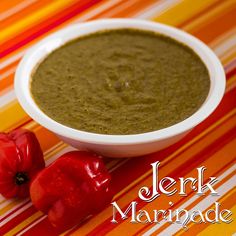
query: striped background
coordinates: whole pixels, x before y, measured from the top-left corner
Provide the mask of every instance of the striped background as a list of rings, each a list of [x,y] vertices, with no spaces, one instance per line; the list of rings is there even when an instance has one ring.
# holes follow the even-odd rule
[[[99,18],[120,17],[130,17],[147,19],[164,23],[178,27],[194,35],[210,46],[219,57],[224,66],[227,79],[227,87],[225,95],[219,107],[206,121],[201,124],[182,140],[168,148],[157,153],[137,159],[106,159],[106,164],[112,174],[116,194],[114,199],[124,209],[134,200],[139,201],[138,209],[150,210],[155,209],[167,209],[169,200],[174,203],[172,209],[181,208],[202,210],[204,213],[216,201],[220,202],[223,208],[229,209],[236,214],[236,192],[234,188],[236,181],[235,175],[236,139],[236,0],[111,0],[107,1],[103,0],[0,0],[0,53],[1,57],[0,72],[0,131],[7,131],[19,127],[27,128],[36,133],[45,154],[46,163],[49,164],[61,154],[71,149],[51,133],[30,119],[17,102],[13,89],[14,73],[17,65],[27,49],[47,35],[70,24]],[[176,224],[169,224],[162,220],[160,224],[130,224],[128,219],[117,224],[110,224],[112,210],[110,206],[104,211],[81,224],[61,235],[181,235],[233,235],[236,231],[236,225],[235,221],[230,224],[189,224],[187,233]],[[196,168],[203,165],[207,167],[206,177],[215,176],[220,180],[214,185],[220,195],[213,197],[207,192],[203,197],[197,197],[193,192],[189,191],[188,197],[181,197],[177,194],[171,197],[161,196],[150,204],[140,201],[137,194],[141,186],[152,186],[152,173],[149,164],[157,160],[161,161],[160,177],[169,176],[174,178],[191,176],[196,177]],[[21,200],[12,199],[7,200],[0,196],[0,235],[58,235],[49,224],[46,217],[33,207],[29,199]]]

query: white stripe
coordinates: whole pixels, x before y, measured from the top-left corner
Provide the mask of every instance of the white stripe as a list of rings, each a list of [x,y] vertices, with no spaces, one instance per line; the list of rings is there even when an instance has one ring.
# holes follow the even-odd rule
[[[217,191],[221,195],[212,197],[214,196],[209,195],[194,207],[195,209],[203,211],[207,208],[214,202],[216,201],[222,196],[230,190],[232,189],[232,188],[235,184],[236,180],[236,176],[234,176],[217,189]],[[180,225],[175,223],[171,225],[159,234],[159,236],[172,235],[180,229],[181,227]],[[162,226],[167,223],[165,220],[161,220],[159,224],[157,224],[154,226],[149,230],[142,235],[144,236],[148,236],[152,234]],[[230,174],[234,172],[236,167],[236,165],[233,165],[232,167],[227,170],[221,175],[216,178],[220,181],[221,181]],[[200,197],[197,195],[195,195],[179,207],[177,208],[181,209],[184,209],[198,199]],[[216,183],[212,185],[214,186]],[[175,215],[174,213],[173,216]]]
[[[10,91],[5,94],[1,96],[0,97],[0,107],[2,107],[6,105],[12,101],[16,99],[16,98],[15,94],[14,89],[11,89]]]
[[[213,43],[210,44],[213,45],[214,48],[216,44],[217,45],[221,44],[229,38],[231,38],[233,34],[234,36],[236,33],[236,27],[233,27],[233,28],[227,31],[222,35],[220,35],[216,40],[215,39]]]
[[[2,62],[1,62],[0,66],[0,70],[9,65],[18,60],[22,57],[23,57],[23,56],[26,51],[25,49],[21,51],[13,56],[12,56],[8,59],[7,59]]]
[[[5,200],[5,199],[0,193],[0,202]]]
[[[223,42],[222,44],[218,45],[219,46],[215,48],[214,52],[220,57],[222,57],[224,53],[225,52],[232,48],[234,48],[236,43],[236,34],[234,35],[228,39]]]
[[[70,151],[78,150],[70,146],[69,146],[65,148],[60,151],[52,157],[46,161],[46,166],[48,166],[50,164],[60,156]]]
[[[121,10],[123,10],[123,9],[128,7],[132,5],[133,5],[134,2],[132,1],[122,1],[122,3],[115,8],[110,10],[110,11],[105,14],[103,14],[103,18],[105,18],[112,17],[113,15]]]
[[[12,209],[11,207],[11,210],[6,212],[2,215],[1,214],[0,221],[11,212],[12,212],[19,207],[23,205],[28,201],[29,201],[29,198],[22,200],[19,204],[15,205]],[[12,200],[8,200],[3,203],[8,203],[6,204],[2,204],[0,207],[1,209],[5,206],[15,201],[11,199]]]
[[[46,160],[49,155],[50,157],[50,153],[59,148],[60,148],[60,147],[65,145],[66,144],[61,141],[59,141],[59,142],[48,149],[44,151],[44,157]],[[27,125],[27,129],[32,129],[28,127],[32,127],[37,126],[36,122],[33,121],[29,122],[33,124],[32,125],[30,124]],[[68,146],[67,144],[64,148],[68,147]]]
[[[123,165],[130,160],[127,158],[125,158],[125,159],[121,161],[117,161],[117,164],[109,169],[110,172],[112,172],[118,168]]]
[[[170,8],[175,6],[176,5],[182,1],[180,0],[160,0],[162,1],[158,2],[142,12],[134,16],[135,17],[143,19],[149,19],[155,16],[155,17],[159,15],[165,11],[166,11]]]
[[[0,227],[1,227],[8,222],[21,213],[27,209],[32,206],[32,203],[30,202],[23,207],[18,210],[12,214],[0,223]]]
[[[19,233],[16,234],[16,236],[21,236],[22,235],[31,228],[38,224],[39,223],[46,218],[47,218],[47,215],[45,215],[41,217],[29,226],[23,230]]]
[[[94,16],[105,10],[118,3],[122,1],[123,0],[111,0],[113,1],[108,1],[106,2],[98,8],[95,8],[86,14],[83,15],[74,21],[73,22],[72,24],[78,23],[79,22],[88,20]]]
[[[5,200],[4,196],[3,198],[4,200],[3,201],[0,205],[0,209],[4,208],[5,207],[15,201],[13,199],[9,199]],[[2,215],[1,214],[0,221],[2,219]]]
[[[14,67],[10,69],[9,70],[2,74],[0,74],[0,81],[4,78],[14,73],[15,73],[16,67]]]
[[[22,2],[17,5],[16,5],[12,8],[6,11],[0,15],[0,21],[5,19],[14,14],[22,10],[32,4],[38,0],[27,0],[23,2]]]

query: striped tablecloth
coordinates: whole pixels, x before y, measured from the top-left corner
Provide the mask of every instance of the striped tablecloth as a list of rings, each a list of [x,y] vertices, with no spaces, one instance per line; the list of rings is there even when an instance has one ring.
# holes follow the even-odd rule
[[[22,127],[32,130],[37,136],[45,155],[46,163],[49,164],[61,154],[71,149],[53,134],[33,121],[22,109],[17,100],[13,89],[14,73],[19,62],[27,49],[47,35],[71,24],[94,19],[114,17],[129,17],[146,19],[160,22],[175,26],[192,34],[200,39],[211,47],[223,63],[227,79],[227,87],[223,100],[217,110],[204,122],[197,127],[187,136],[179,142],[166,149],[151,155],[134,159],[106,159],[106,164],[112,175],[116,194],[114,199],[123,210],[135,199],[138,203],[138,209],[167,209],[170,199],[174,204],[172,209],[180,208],[206,210],[212,207],[213,203],[217,201],[221,203],[223,207],[229,209],[236,215],[236,193],[234,188],[236,181],[234,174],[235,168],[236,146],[236,0],[111,0],[107,1],[95,0],[0,0],[0,53],[1,57],[0,102],[0,131],[8,131],[18,127]],[[234,234],[236,230],[236,223],[235,219],[231,224],[196,224],[190,223],[188,231],[183,230],[178,224],[170,224],[163,220],[160,224],[131,224],[128,219],[117,224],[111,224],[112,209],[110,205],[104,211],[71,230],[67,231],[62,235],[192,235],[217,236]],[[154,201],[149,204],[138,199],[138,190],[143,186],[152,186],[152,172],[149,164],[158,160],[161,161],[160,172],[161,177],[170,176],[176,179],[180,177],[197,177],[196,168],[202,166],[207,166],[206,177],[215,176],[219,179],[215,186],[220,195],[213,197],[208,193],[198,198],[193,192],[186,197],[182,197],[176,194],[170,198],[163,194]],[[29,199],[19,200],[15,199],[7,200],[0,197],[0,235],[57,235],[48,222],[47,217],[33,207]]]

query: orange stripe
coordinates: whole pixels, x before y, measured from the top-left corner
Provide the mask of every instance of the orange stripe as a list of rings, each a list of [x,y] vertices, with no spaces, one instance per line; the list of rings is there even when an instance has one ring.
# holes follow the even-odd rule
[[[57,14],[52,15],[48,18],[44,20],[44,21],[37,24],[37,27],[34,27],[34,25],[19,34],[15,37],[7,40],[6,42],[1,45],[1,49],[4,50],[8,48],[10,48],[10,46],[14,45],[38,31],[48,25],[56,19],[61,17],[61,16],[66,14],[67,11],[71,11],[77,3],[76,3],[72,6],[70,6]],[[132,4],[126,9],[122,8],[122,15],[124,13],[123,12],[127,12],[127,16],[132,14],[135,11],[137,11],[144,8],[144,6],[148,6],[153,3],[154,3],[154,0],[149,0],[145,1],[141,0],[131,0],[129,1],[123,1],[121,5],[128,4],[126,3]],[[107,10],[106,10],[102,13],[92,17],[91,19],[93,19],[99,17],[99,15],[104,17],[104,14],[111,11],[115,8],[117,7],[117,5],[115,5]],[[53,31],[57,29],[59,27],[61,28],[62,26],[66,25],[73,20],[78,17],[78,15],[73,17],[69,20],[52,29]],[[47,33],[42,36],[37,38],[36,40],[40,40],[38,39],[44,37],[49,33]],[[120,11],[118,11],[116,15],[113,15],[116,17],[120,17],[119,15]],[[16,49],[16,50],[8,55],[8,56],[13,53],[17,52],[19,49]],[[29,43],[35,42],[35,38]],[[20,48],[21,49],[26,46],[24,46]],[[121,6],[119,5],[118,5],[119,8]]]
[[[89,10],[84,11],[72,18],[67,20],[68,21],[64,22],[56,27],[52,28],[51,30],[44,34],[32,40],[26,44],[10,53],[8,55],[4,56],[5,61],[18,53],[22,52],[24,50],[28,49],[29,47],[34,45],[34,44],[42,39],[48,35],[68,25],[72,22],[79,18],[91,10],[92,8],[87,9]],[[38,27],[35,28],[37,29],[33,28],[29,29],[29,32],[33,32],[36,30],[38,30]],[[8,40],[5,44],[5,45],[8,49],[9,44],[11,41],[11,40]],[[45,21],[38,25],[41,25],[39,26],[47,25],[47,23],[49,22]],[[98,7],[104,3],[102,2],[95,5]],[[19,35],[16,37],[23,38],[24,38],[23,35]],[[16,40],[15,42],[13,38],[11,43],[15,44]],[[2,46],[1,48],[3,48]]]
[[[14,61],[8,65],[6,66],[2,69],[1,70],[1,74],[2,74],[8,71],[14,67],[16,67],[19,63],[21,58],[19,59],[18,59]]]
[[[28,15],[32,14],[33,11],[35,11],[52,2],[52,0],[39,0],[35,2],[34,2],[30,5],[13,15],[5,19],[1,22],[1,27],[5,27],[9,26],[17,21],[22,19],[22,17],[26,17]]]
[[[81,5],[81,3],[79,2],[69,1],[66,7],[62,8],[61,7],[50,12],[51,13],[47,15],[47,17],[39,19],[39,20],[34,22],[30,22],[29,26],[27,27],[19,33],[17,32],[12,33],[14,34],[9,35],[9,37],[4,40],[1,45],[1,50],[3,51],[8,48],[20,42],[24,39],[28,37],[46,26],[52,24],[52,22],[54,22],[59,18],[62,16],[66,15],[69,12],[77,5]],[[90,0],[86,0],[82,2],[87,2]],[[48,5],[44,6],[47,7],[47,6]],[[37,26],[37,27],[34,26],[38,25]]]
[[[6,89],[9,88],[11,88],[9,87],[13,84],[14,78],[14,73],[11,73],[11,74],[3,78],[1,81],[0,96],[5,94],[6,93]]]
[[[8,11],[8,10],[12,8],[16,5],[22,2],[24,2],[24,0],[1,0],[0,8],[0,12]]]
[[[208,6],[208,7],[199,12],[193,16],[187,19],[183,22],[180,24],[179,25],[180,28],[184,27],[184,26],[189,24],[193,22],[195,20],[202,17],[202,16],[206,15],[206,14],[214,9],[219,6],[221,7],[222,3],[222,0],[215,0],[217,1],[213,2],[213,4]]]
[[[112,18],[127,17],[131,16],[141,10],[143,10],[150,5],[151,5],[157,2],[158,1],[152,0],[144,0],[146,1],[140,0],[136,0],[136,1],[130,0],[128,1],[124,1],[122,6],[122,4],[120,4],[117,8],[119,9],[113,8],[108,10],[92,18],[93,19],[97,18],[112,17]],[[130,1],[134,1],[133,2],[133,4],[129,4],[132,2]]]
[[[107,9],[102,12],[95,15],[90,18],[90,20],[101,18],[104,18],[107,13],[114,11],[114,10],[123,6],[123,10],[123,11],[127,9],[124,8],[124,5],[128,4],[127,3],[127,1],[123,0],[122,1],[114,5],[108,9]],[[136,4],[134,3],[138,0],[129,0],[129,4]]]
[[[231,7],[231,8],[224,12],[222,12],[216,16],[215,15],[214,21],[211,21],[202,25],[198,28],[192,29],[191,32],[193,34],[197,37],[204,41],[205,43],[209,43],[211,41],[215,38],[219,36],[223,32],[227,31],[234,27],[235,27],[236,17],[236,4]]]
[[[215,20],[214,19],[219,15],[222,15],[222,12],[224,12],[233,7],[234,3],[235,5],[234,1],[222,1],[220,5],[218,6],[217,6],[210,11],[206,12],[204,15],[200,16],[191,22],[190,22],[183,27],[183,29],[187,31],[191,31],[193,29],[197,29],[200,25],[200,27],[206,23],[208,23]]]
[[[33,130],[33,131],[38,139],[41,147],[44,152],[53,146],[60,142],[60,140],[55,134],[44,128],[40,126],[37,127],[37,128]],[[48,138],[45,138],[46,137]]]

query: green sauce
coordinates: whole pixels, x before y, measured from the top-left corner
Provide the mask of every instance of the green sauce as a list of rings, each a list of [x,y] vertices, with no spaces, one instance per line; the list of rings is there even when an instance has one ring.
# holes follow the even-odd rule
[[[128,29],[103,31],[85,36],[72,41],[57,49],[47,56],[38,66],[32,76],[31,89],[34,100],[42,111],[53,119],[65,125],[76,129],[95,133],[112,134],[134,134],[148,132],[174,125],[192,115],[202,105],[208,94],[210,85],[209,75],[206,67],[197,55],[188,47],[168,37],[151,32]]]

